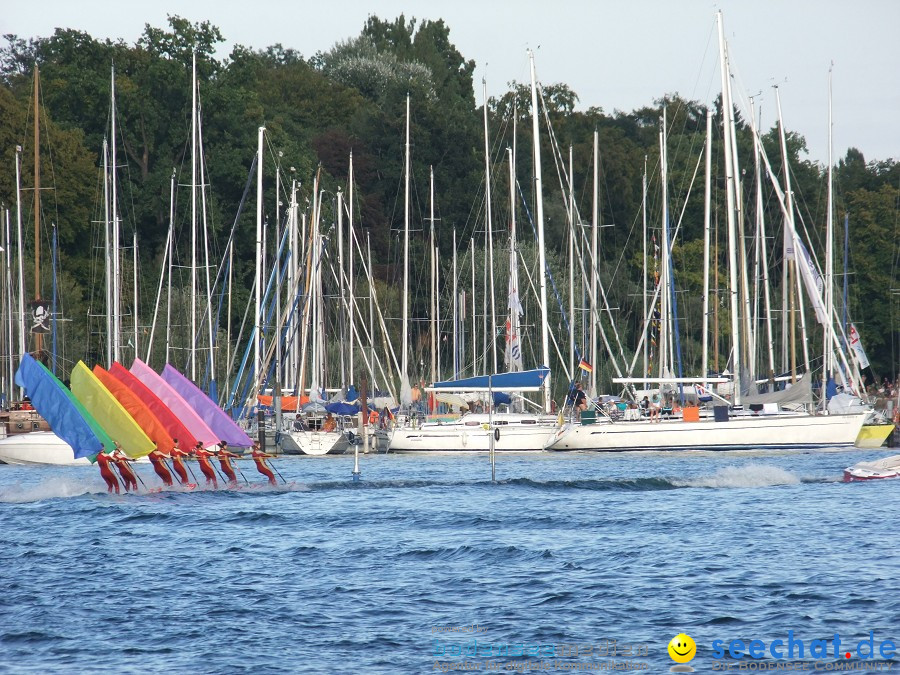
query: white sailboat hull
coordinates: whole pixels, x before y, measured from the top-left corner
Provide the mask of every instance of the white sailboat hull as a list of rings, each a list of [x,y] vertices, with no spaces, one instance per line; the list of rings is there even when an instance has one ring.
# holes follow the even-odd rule
[[[856,413],[845,415],[783,415],[737,416],[718,422],[711,418],[693,422],[679,420],[666,420],[652,423],[648,420],[584,425],[569,424],[560,429],[555,438],[548,445],[548,449],[558,451],[591,450],[607,451],[703,449],[712,450],[751,449],[797,449],[827,445],[832,446],[853,446],[867,413]]]
[[[90,465],[90,461],[86,458],[75,458],[72,447],[52,432],[44,431],[36,431],[27,433],[14,435],[0,439],[0,462],[21,465]]]
[[[555,418],[542,418],[512,414],[508,416],[500,414],[494,416],[490,423],[487,414],[466,415],[458,421],[446,423],[426,423],[416,427],[398,427],[392,433],[389,448],[389,452],[486,452],[490,450],[491,439],[493,435],[495,451],[512,452],[542,451],[553,438],[558,426]]]
[[[346,451],[349,442],[345,434],[341,432],[307,431],[293,431],[282,434],[281,439],[283,452],[318,456],[330,454],[340,454]]]

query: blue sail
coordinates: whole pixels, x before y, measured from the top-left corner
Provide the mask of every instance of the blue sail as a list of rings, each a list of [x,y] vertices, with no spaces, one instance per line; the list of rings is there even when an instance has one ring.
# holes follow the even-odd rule
[[[455,391],[484,391],[489,390],[516,391],[535,391],[540,389],[549,374],[549,367],[540,367],[535,369],[518,372],[510,372],[466,378],[456,380],[437,382],[427,389],[432,390]]]
[[[73,448],[75,458],[95,456],[105,445],[111,451],[114,445],[112,440],[74,398],[70,391],[42,364],[29,355],[25,353],[15,376],[15,383],[24,389],[38,413],[45,419],[56,434]]]

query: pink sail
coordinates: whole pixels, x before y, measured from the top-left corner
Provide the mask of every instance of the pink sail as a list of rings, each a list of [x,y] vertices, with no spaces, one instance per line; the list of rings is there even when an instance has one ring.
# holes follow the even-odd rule
[[[162,372],[162,377],[183,399],[189,403],[203,420],[217,435],[220,439],[226,441],[230,446],[248,448],[252,447],[253,442],[245,432],[198,387],[170,365],[166,364]]]
[[[135,359],[130,369],[131,373],[142,382],[175,413],[192,435],[206,447],[215,446],[220,440],[216,435],[184,399],[159,375],[140,359]]]
[[[196,445],[197,440],[169,408],[142,382],[118,362],[114,362],[109,369],[109,373],[127,387],[152,411],[167,430],[172,439],[178,439],[181,449],[190,449]]]

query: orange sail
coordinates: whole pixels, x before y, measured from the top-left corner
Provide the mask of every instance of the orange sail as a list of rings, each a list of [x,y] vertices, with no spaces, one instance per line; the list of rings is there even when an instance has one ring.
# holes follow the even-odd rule
[[[156,442],[158,449],[168,454],[174,448],[174,440],[164,424],[134,392],[118,379],[99,365],[95,365],[93,369],[94,374],[127,411],[151,440]]]

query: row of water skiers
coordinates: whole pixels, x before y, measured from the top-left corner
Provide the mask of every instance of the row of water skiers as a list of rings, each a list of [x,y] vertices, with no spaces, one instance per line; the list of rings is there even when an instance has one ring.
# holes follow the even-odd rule
[[[218,487],[216,472],[210,460],[216,458],[229,485],[237,484],[237,478],[231,461],[242,456],[228,451],[226,442],[222,440],[214,450],[206,450],[199,441],[191,450],[186,451],[179,448],[178,441],[174,438],[174,447],[169,454],[155,447],[148,457],[156,473],[166,486],[172,486],[174,482],[172,471],[181,485],[190,484],[184,458],[195,458],[208,486]],[[111,467],[115,466],[121,477],[122,485],[126,491],[137,490],[137,476],[130,463],[136,460],[127,456],[116,441],[114,450],[110,452],[103,450],[96,457],[101,476],[107,484],[108,492],[120,493],[119,480]],[[275,456],[262,451],[258,442],[253,445],[251,456],[259,473],[267,477],[269,484],[277,484],[274,475],[265,460]],[[171,472],[165,460],[171,460],[172,470]]]

